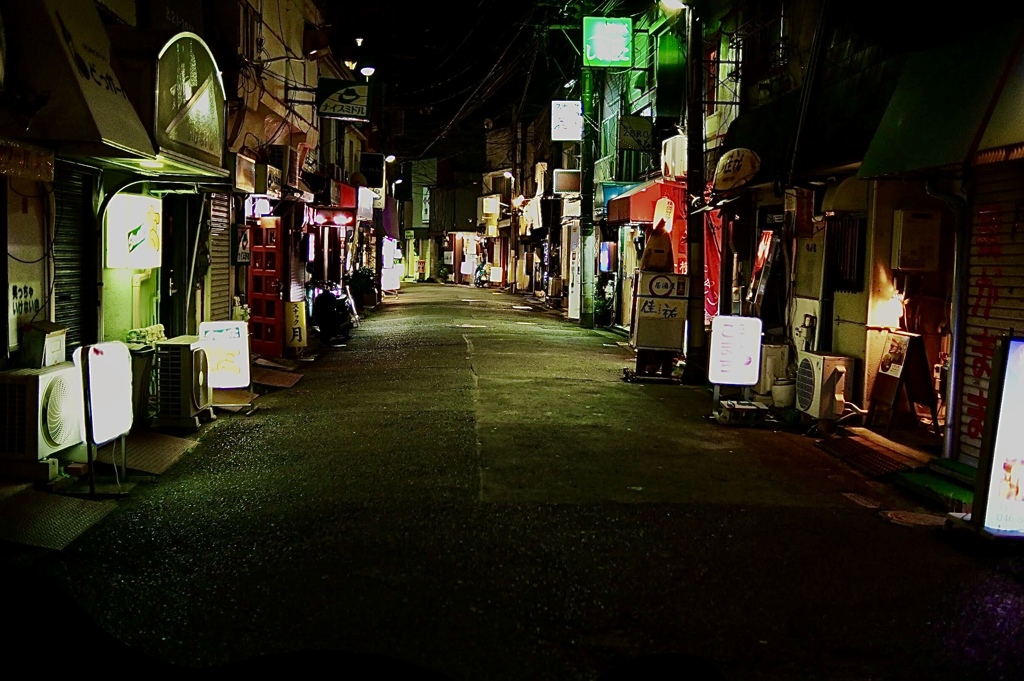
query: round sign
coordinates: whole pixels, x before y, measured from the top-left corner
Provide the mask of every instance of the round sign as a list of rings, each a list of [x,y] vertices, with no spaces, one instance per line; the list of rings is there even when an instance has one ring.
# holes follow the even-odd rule
[[[760,168],[760,160],[757,154],[750,149],[737,148],[729,151],[722,155],[717,164],[714,179],[713,188],[718,191],[733,189],[743,186],[755,176]]]
[[[672,295],[675,289],[675,282],[670,276],[664,275],[657,275],[650,279],[648,285],[650,295],[661,297],[668,297]]]

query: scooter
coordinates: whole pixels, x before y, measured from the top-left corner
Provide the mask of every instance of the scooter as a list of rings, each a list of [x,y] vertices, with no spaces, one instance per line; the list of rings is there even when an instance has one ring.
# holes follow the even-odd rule
[[[310,320],[322,343],[330,345],[339,340],[344,341],[348,340],[352,330],[358,323],[358,318],[352,298],[347,289],[332,281],[315,281],[306,285],[307,306],[310,311]]]

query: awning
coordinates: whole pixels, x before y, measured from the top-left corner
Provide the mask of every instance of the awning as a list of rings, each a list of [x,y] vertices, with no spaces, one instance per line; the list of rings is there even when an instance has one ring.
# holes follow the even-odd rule
[[[608,224],[639,223],[653,223],[656,202],[664,196],[674,201],[677,219],[684,215],[687,204],[685,183],[663,178],[658,178],[639,185],[617,196],[608,202]]]
[[[857,176],[863,178],[886,176],[963,164],[976,149],[995,101],[1003,87],[1007,71],[1014,63],[1020,42],[1021,24],[1019,20],[1007,18],[992,28],[977,32],[938,48],[913,54],[909,57],[892,98],[858,170]]]
[[[786,168],[798,117],[800,90],[794,90],[783,95],[771,102],[743,112],[729,126],[722,147],[722,154],[737,148],[753,150],[760,158],[760,169],[747,185],[751,187],[771,183],[778,179]]]
[[[155,160],[155,149],[112,64],[110,40],[94,3],[74,0],[40,0],[36,2],[5,3],[3,24],[8,46],[8,92],[16,89],[29,102],[25,125],[6,126],[2,132],[6,137],[54,146],[59,155],[142,160]]]
[[[1024,55],[1018,53],[1012,70],[1008,76],[978,147],[979,157],[975,162],[1001,160],[1011,157],[1006,153],[992,153],[996,150],[1003,150],[1011,153],[1014,158],[1020,158],[1020,145],[1024,144],[1024,118],[1020,115],[1024,107]]]

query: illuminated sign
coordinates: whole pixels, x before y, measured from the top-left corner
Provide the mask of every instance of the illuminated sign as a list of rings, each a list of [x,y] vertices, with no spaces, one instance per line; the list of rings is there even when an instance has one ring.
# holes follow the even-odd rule
[[[288,321],[288,331],[287,346],[293,348],[303,348],[307,346],[306,332],[306,305],[305,301],[285,302],[286,314]]]
[[[110,201],[104,218],[106,239],[105,258],[105,267],[111,268],[149,269],[161,267],[162,233],[162,201],[157,198],[132,194],[117,194]]]
[[[250,357],[248,324],[244,321],[212,321],[199,323],[199,338],[204,341],[209,361],[209,373],[208,378],[210,386],[215,389],[247,388],[250,384]]]
[[[1002,389],[996,402],[995,418],[991,419],[994,436],[991,448],[991,466],[988,470],[988,492],[985,496],[983,525],[985,530],[993,534],[1004,536],[1024,537],[1024,448],[1020,447],[1024,439],[1024,420],[1019,417],[1024,406],[1024,338],[1002,339],[1006,359]],[[979,465],[979,479],[983,469]]]
[[[128,346],[119,340],[80,347],[74,351],[73,360],[83,373],[83,384],[88,398],[86,415],[91,444],[100,446],[127,434],[133,426],[132,377],[132,361]]]
[[[163,48],[158,56],[157,73],[155,138],[160,148],[176,152],[220,168],[223,164],[226,117],[226,103],[225,92],[219,69],[208,46],[197,34],[185,32],[173,37]]]
[[[716,385],[752,386],[758,382],[760,370],[760,354],[762,323],[761,318],[718,315],[712,320],[712,329],[708,378],[709,382]]]
[[[674,202],[667,197],[661,197],[656,201],[652,224],[657,225],[659,221],[664,220],[664,227],[666,232],[671,232],[674,224],[675,206]]]
[[[564,101],[555,100],[551,104],[551,141],[581,141],[583,137],[583,119],[582,102],[578,100]]]
[[[631,67],[633,47],[632,34],[632,18],[583,17],[584,65],[599,67]]]
[[[760,159],[756,153],[748,149],[732,149],[724,154],[719,160],[715,172],[713,189],[721,191],[742,187],[756,175],[760,168]]]
[[[322,117],[348,121],[363,122],[369,122],[369,84],[365,82],[352,81],[324,78],[319,78],[316,93],[316,103],[318,114]]]

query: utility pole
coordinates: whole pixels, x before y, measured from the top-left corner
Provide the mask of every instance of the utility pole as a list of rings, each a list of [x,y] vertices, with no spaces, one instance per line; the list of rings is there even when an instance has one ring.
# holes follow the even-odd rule
[[[708,380],[708,358],[707,335],[705,330],[704,255],[705,229],[704,225],[705,213],[696,211],[702,207],[706,182],[704,150],[705,137],[704,118],[704,79],[702,22],[698,3],[688,4],[687,55],[687,80],[689,85],[686,102],[687,166],[687,193],[691,198],[687,204],[687,238],[688,254],[687,261],[690,296],[688,305],[686,361],[682,382],[692,385],[700,385]]]
[[[581,72],[583,125],[581,159],[581,208],[580,225],[581,255],[581,290],[580,327],[591,329],[595,327],[594,310],[595,280],[595,239],[593,218],[594,182],[594,145],[596,137],[593,123],[595,115],[594,73],[592,68],[584,65]]]

